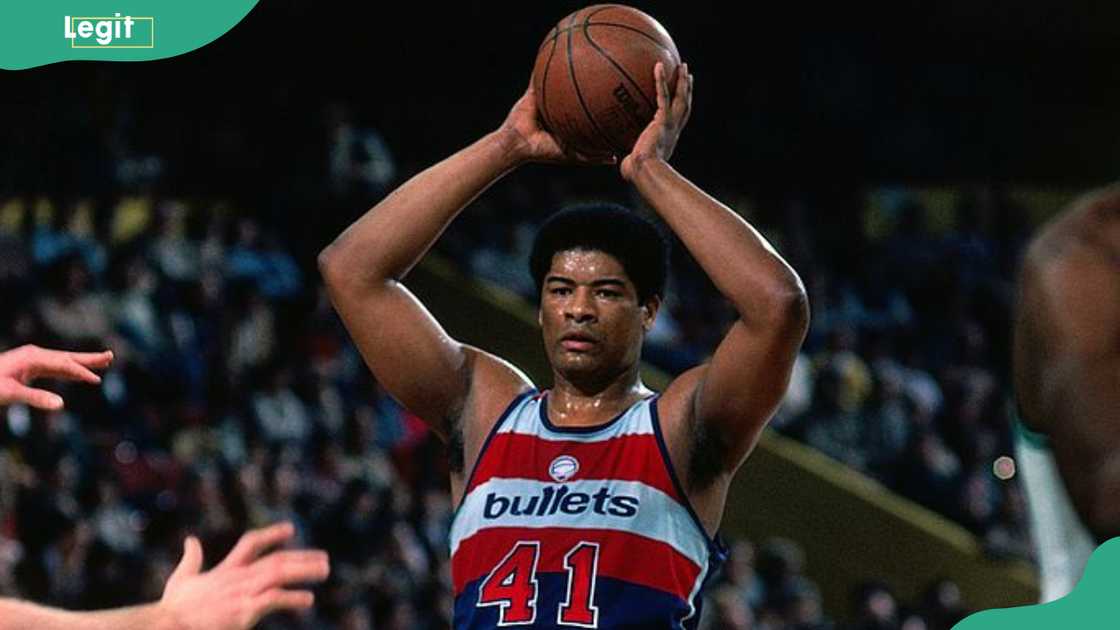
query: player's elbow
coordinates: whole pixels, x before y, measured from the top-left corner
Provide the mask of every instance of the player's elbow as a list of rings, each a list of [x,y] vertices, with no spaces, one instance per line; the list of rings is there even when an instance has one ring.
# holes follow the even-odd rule
[[[349,296],[370,297],[385,287],[395,283],[394,279],[382,271],[382,266],[354,251],[352,246],[336,241],[319,252],[317,262],[319,271],[332,301],[338,296]]]
[[[787,294],[785,300],[785,308],[788,317],[795,321],[799,326],[807,327],[810,319],[810,311],[808,295],[806,290],[799,277],[795,277]]]
[[[784,318],[789,330],[796,334],[802,341],[807,333],[810,320],[810,310],[808,296],[803,286],[798,280],[796,289],[787,295],[783,302],[783,308]]]
[[[804,337],[807,331],[810,319],[810,312],[808,296],[798,276],[791,274],[790,278],[777,282],[766,290],[764,296],[756,296],[756,301],[761,303],[764,321],[767,326],[776,328],[786,332],[792,336]]]
[[[355,259],[347,244],[338,239],[326,247],[319,253],[317,261],[320,273],[329,289],[347,284],[357,278]]]
[[[317,263],[320,274],[328,286],[335,284],[340,276],[341,258],[338,245],[336,243],[332,243],[319,252]]]

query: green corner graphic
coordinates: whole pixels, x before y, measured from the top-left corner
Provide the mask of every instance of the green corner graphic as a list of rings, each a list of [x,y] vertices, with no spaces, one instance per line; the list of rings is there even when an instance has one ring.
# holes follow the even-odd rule
[[[1050,630],[1054,628],[1073,628],[1084,629],[1116,627],[1119,608],[1116,588],[1120,581],[1120,538],[1113,538],[1096,549],[1088,561],[1083,577],[1074,590],[1064,598],[1045,604],[1012,608],[987,610],[974,614],[957,624],[953,630]]]
[[[176,56],[195,50],[217,39],[237,25],[259,0],[197,0],[170,2],[153,2],[141,0],[45,0],[36,2],[12,3],[3,10],[7,33],[0,43],[0,69],[21,70],[63,61],[82,60],[105,61],[146,61]]]

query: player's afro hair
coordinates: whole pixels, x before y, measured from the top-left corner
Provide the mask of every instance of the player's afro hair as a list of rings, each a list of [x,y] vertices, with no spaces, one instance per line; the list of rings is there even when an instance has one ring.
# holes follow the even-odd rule
[[[654,295],[663,297],[668,267],[669,245],[662,233],[652,221],[617,204],[601,202],[574,205],[564,208],[547,219],[536,235],[529,261],[529,268],[539,294],[555,253],[571,250],[602,251],[618,260],[637,289],[639,303],[643,303]]]

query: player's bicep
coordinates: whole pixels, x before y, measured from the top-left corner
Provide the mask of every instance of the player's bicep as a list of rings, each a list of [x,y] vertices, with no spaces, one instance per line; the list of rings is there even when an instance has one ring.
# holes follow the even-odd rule
[[[469,389],[471,375],[468,357],[463,345],[449,336],[440,324],[414,295],[398,281],[386,281],[380,287],[366,289],[359,293],[351,293],[340,287],[330,289],[331,299],[363,358],[380,385],[402,405],[423,419],[446,440],[450,418],[460,411]]]

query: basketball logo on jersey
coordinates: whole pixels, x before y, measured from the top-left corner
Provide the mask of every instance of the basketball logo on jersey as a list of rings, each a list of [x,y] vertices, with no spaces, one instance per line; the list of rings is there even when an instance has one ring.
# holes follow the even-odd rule
[[[572,456],[562,455],[552,461],[549,467],[549,475],[557,482],[564,482],[572,478],[579,470],[579,461]]]

